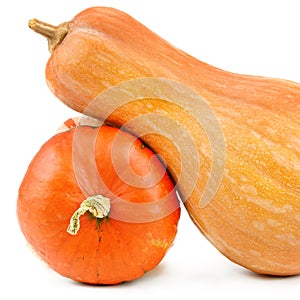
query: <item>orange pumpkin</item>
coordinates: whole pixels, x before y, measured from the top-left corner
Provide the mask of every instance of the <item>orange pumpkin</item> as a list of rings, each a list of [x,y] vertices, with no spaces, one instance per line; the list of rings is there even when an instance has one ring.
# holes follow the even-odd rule
[[[77,281],[93,284],[114,284],[139,278],[158,264],[172,244],[176,234],[180,211],[179,205],[173,184],[164,167],[157,157],[135,137],[116,128],[103,125],[99,127],[79,126],[58,134],[45,143],[32,161],[20,187],[17,205],[17,210],[20,227],[26,238],[35,251],[49,266],[62,275]],[[68,127],[73,122],[67,122]]]
[[[157,153],[164,159],[173,177],[190,216],[202,233],[229,259],[255,272],[276,275],[300,274],[300,204],[299,200],[300,164],[300,85],[290,81],[229,73],[202,62],[172,46],[128,15],[112,8],[95,7],[82,11],[69,22],[57,27],[49,26],[34,20],[30,24],[32,29],[47,36],[52,53],[46,68],[47,83],[55,95],[68,106],[78,111],[107,120],[119,126],[124,126],[139,136]]]

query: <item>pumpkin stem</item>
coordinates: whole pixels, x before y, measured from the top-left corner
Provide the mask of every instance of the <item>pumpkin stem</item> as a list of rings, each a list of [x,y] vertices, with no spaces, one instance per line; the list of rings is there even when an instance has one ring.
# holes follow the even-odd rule
[[[47,38],[48,42],[48,48],[51,53],[52,53],[57,46],[62,42],[68,32],[69,26],[69,22],[66,22],[56,26],[40,21],[36,19],[30,19],[28,25],[31,29]]]
[[[95,196],[90,196],[82,202],[80,206],[75,212],[71,218],[70,221],[67,231],[69,233],[72,235],[76,235],[80,227],[80,221],[79,219],[81,215],[88,211],[93,215],[93,217],[101,219],[101,218],[105,218],[109,214],[110,210],[110,202],[109,198],[107,198],[101,195],[93,195]]]

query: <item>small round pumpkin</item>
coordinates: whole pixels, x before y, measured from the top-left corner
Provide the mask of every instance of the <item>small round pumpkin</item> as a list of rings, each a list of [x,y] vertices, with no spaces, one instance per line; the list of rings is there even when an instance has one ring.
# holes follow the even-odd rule
[[[25,237],[36,253],[53,269],[62,275],[77,281],[93,284],[115,284],[136,279],[158,265],[173,242],[176,235],[178,222],[180,215],[180,207],[174,185],[161,161],[136,137],[120,129],[104,125],[97,127],[83,125],[74,127],[67,131],[56,134],[43,145],[30,164],[19,190],[17,205],[17,213],[20,226]]]

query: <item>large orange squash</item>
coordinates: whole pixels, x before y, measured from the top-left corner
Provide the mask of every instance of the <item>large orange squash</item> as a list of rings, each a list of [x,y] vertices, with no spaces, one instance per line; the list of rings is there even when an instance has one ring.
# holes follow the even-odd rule
[[[116,128],[105,126],[98,127],[80,126],[58,134],[47,141],[33,159],[19,189],[17,210],[20,227],[27,240],[36,253],[52,268],[60,274],[77,281],[93,284],[114,284],[139,278],[152,269],[161,261],[173,242],[177,231],[180,209],[174,186],[164,167],[156,156],[135,137]]]
[[[191,218],[208,239],[229,259],[255,272],[276,275],[287,275],[300,273],[300,121],[300,85],[291,81],[235,74],[221,70],[198,60],[174,47],[126,14],[112,8],[94,7],[81,12],[68,23],[55,27],[33,20],[29,23],[32,29],[47,36],[52,54],[46,66],[47,83],[55,95],[67,105],[76,110],[112,122],[119,126],[125,126],[141,137],[157,153],[164,159],[177,184],[178,189]]]

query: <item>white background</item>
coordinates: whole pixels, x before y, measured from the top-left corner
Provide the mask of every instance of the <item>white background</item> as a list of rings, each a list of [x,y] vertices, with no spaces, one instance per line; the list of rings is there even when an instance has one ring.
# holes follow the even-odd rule
[[[149,1],[135,0],[117,1],[93,0],[51,0],[47,1],[29,0],[12,0],[0,2],[1,44],[0,48],[1,96],[1,153],[0,157],[1,189],[0,235],[1,239],[0,299],[74,299],[164,299],[168,297],[195,297],[199,299],[210,299],[215,296],[229,299],[300,299],[300,277],[278,278],[257,275],[234,264],[221,255],[200,233],[190,220],[183,208],[175,245],[170,250],[161,264],[142,278],[133,282],[115,286],[95,287],[76,283],[55,273],[34,256],[28,248],[19,228],[16,216],[16,201],[19,186],[30,161],[43,143],[53,135],[60,124],[70,117],[79,115],[66,107],[53,96],[46,86],[44,72],[46,62],[49,56],[46,41],[27,28],[28,19],[35,17],[56,24],[67,21],[82,10],[94,5],[112,6],[127,12],[173,44],[201,60],[221,68],[234,72],[283,78],[300,82],[300,17],[299,0],[255,0],[243,1],[239,0],[179,1],[153,0]]]

